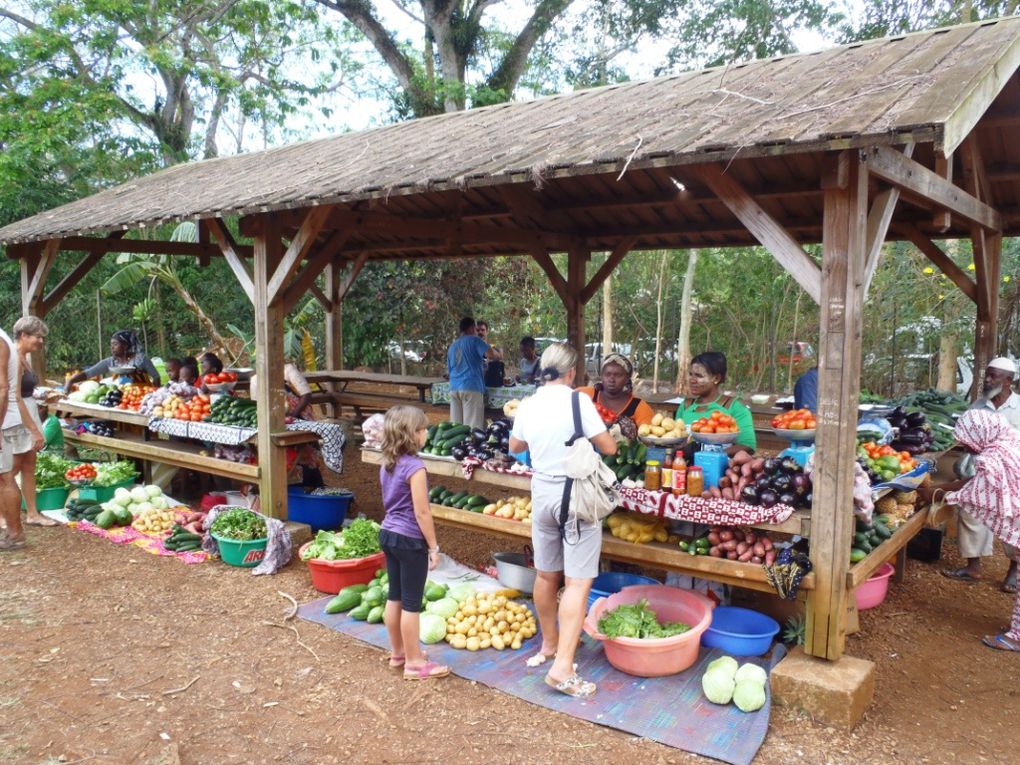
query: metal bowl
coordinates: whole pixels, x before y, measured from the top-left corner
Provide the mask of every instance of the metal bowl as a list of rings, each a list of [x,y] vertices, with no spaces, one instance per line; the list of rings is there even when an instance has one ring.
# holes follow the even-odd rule
[[[134,374],[138,369],[134,366],[127,365],[129,366],[114,366],[109,368],[108,373],[118,375],[127,375]]]
[[[249,379],[254,373],[254,369],[246,367],[227,367],[224,371],[233,373],[237,375],[239,381]]]
[[[494,553],[493,558],[496,565],[498,580],[505,586],[519,591],[526,594],[532,594],[537,574],[533,567],[528,566],[528,557],[522,553],[508,553]]]
[[[774,434],[779,438],[793,442],[815,442],[816,429],[807,430],[805,429],[797,430],[789,429],[773,428]]]

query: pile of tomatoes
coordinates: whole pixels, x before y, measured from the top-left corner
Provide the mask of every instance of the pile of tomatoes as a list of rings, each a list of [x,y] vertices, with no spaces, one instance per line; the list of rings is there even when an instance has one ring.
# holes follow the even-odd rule
[[[237,382],[237,374],[233,372],[222,372],[218,373],[210,373],[203,376],[201,381],[206,385],[212,385],[226,383]]]
[[[97,470],[91,463],[81,463],[70,468],[66,471],[64,477],[68,482],[77,483],[82,483],[94,480],[97,476]]]
[[[120,403],[115,407],[121,410],[138,411],[140,410],[142,399],[148,394],[157,390],[154,386],[147,385],[131,384],[121,387],[122,395]]]
[[[690,430],[694,433],[706,433],[710,434],[715,433],[738,433],[739,429],[734,418],[727,414],[718,410],[714,410],[708,417],[697,420],[691,425]]]
[[[210,413],[211,408],[210,397],[204,394],[198,394],[188,401],[183,401],[178,405],[173,414],[174,419],[185,421],[200,422]]]
[[[815,430],[817,425],[816,418],[814,414],[808,409],[798,409],[789,411],[775,417],[770,421],[773,428],[785,430]]]

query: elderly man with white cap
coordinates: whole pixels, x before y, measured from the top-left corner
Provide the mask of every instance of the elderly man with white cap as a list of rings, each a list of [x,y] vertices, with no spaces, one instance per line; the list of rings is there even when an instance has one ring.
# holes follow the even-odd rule
[[[1013,391],[1013,382],[1017,374],[1017,364],[1011,358],[999,357],[989,363],[984,374],[982,396],[972,404],[971,409],[982,409],[995,412],[1004,417],[1015,430],[1020,431],[1020,396]],[[944,577],[972,583],[981,579],[981,558],[991,556],[993,552],[994,536],[990,529],[969,513],[960,509],[958,521],[958,543],[961,556],[967,559],[967,565],[961,568],[943,571]],[[1010,563],[1006,577],[1001,586],[1002,591],[1015,594],[1017,587],[1017,564],[1014,550],[1004,543],[1004,549]],[[961,467],[962,478],[969,478],[973,473],[973,464],[965,462]],[[949,490],[956,487],[955,483],[943,487]]]

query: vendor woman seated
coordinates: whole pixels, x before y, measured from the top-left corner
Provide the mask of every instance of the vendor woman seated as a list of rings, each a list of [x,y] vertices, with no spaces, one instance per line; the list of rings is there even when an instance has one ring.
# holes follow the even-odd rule
[[[649,424],[654,415],[650,406],[641,399],[634,396],[632,383],[633,365],[629,359],[621,354],[611,353],[604,358],[601,365],[601,380],[592,387],[584,387],[577,389],[592,398],[601,417],[607,425],[611,425],[621,418],[626,417],[632,420],[636,425]]]
[[[733,396],[724,394],[720,387],[727,377],[727,361],[724,353],[711,351],[697,355],[691,361],[688,380],[690,396],[681,403],[676,413],[676,419],[681,419],[689,426],[697,420],[708,417],[716,410],[732,416],[739,430],[735,444],[726,450],[731,456],[738,451],[753,452],[756,448],[756,438],[752,415],[749,409]]]

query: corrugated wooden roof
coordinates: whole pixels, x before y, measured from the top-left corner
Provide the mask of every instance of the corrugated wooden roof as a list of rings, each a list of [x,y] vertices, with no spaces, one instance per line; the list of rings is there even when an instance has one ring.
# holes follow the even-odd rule
[[[6,244],[184,220],[475,188],[533,180],[576,179],[626,170],[630,173],[699,162],[790,155],[878,143],[931,142],[937,150],[950,153],[971,130],[1020,65],[1020,18],[1015,17],[833,48],[817,53],[776,58],[434,117],[247,154],[176,166],[1,228],[0,243]]]

